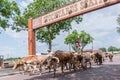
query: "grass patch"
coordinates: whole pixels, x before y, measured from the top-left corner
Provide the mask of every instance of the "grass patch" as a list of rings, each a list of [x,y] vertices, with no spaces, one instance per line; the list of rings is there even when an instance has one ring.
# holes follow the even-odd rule
[[[114,54],[114,56],[120,56],[120,52],[119,54]]]

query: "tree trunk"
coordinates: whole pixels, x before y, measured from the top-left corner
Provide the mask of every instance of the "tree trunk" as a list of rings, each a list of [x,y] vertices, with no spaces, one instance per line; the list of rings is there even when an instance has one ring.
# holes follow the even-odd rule
[[[48,49],[52,50],[52,46],[51,35],[50,27],[48,26],[47,30],[48,28]]]
[[[52,50],[52,46],[50,41],[48,44],[48,49]]]

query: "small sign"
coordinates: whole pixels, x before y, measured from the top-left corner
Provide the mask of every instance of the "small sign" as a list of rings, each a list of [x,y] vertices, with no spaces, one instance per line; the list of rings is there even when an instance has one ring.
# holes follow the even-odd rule
[[[38,18],[33,19],[32,23],[33,21],[32,25],[33,23],[33,28],[40,27],[41,24],[42,26],[42,17],[38,17]]]

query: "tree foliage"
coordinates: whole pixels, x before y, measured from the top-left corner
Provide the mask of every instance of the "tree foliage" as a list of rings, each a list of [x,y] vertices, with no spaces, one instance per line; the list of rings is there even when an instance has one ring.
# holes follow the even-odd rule
[[[118,48],[114,47],[115,46],[111,46],[108,48],[108,52],[109,51],[113,53],[114,51],[118,51]]]
[[[81,52],[83,50],[85,46],[93,41],[93,37],[88,33],[84,32],[86,31],[81,31],[80,35],[75,29],[74,31],[65,38],[65,44],[68,44],[72,46],[73,50],[77,51],[75,50],[77,50],[76,43],[76,42],[80,40],[82,44],[81,47]]]
[[[92,43],[94,38],[90,35],[91,34],[84,32],[86,31],[81,31],[81,34],[79,35],[81,39],[82,43],[81,51],[82,49],[83,51],[83,49],[86,45],[91,43],[91,41]]]
[[[67,44],[71,45],[72,49],[75,51],[77,51],[76,42],[79,38],[78,37],[78,33],[75,29],[73,32],[66,37],[64,43]]]
[[[12,18],[13,20],[14,16],[16,16],[20,14],[20,11],[18,7],[16,2],[15,1],[9,2],[9,0],[1,0],[0,3],[0,27],[5,30],[7,28],[10,26],[14,25],[10,23],[12,23]]]
[[[22,57],[17,57],[15,58],[12,57],[4,59],[4,61],[14,61],[22,59],[20,58]]]
[[[31,2],[27,7],[23,13],[23,14],[24,15],[15,17],[15,22],[16,26],[19,26],[16,28],[17,27],[14,27],[12,28],[18,31],[20,31],[24,28],[28,28],[27,20],[30,18],[34,18],[39,16],[45,13],[49,12],[58,8],[65,5],[66,4],[70,3],[71,1],[75,1],[73,0],[34,0],[32,4]],[[78,23],[82,21],[82,18],[79,16],[72,18],[67,20],[56,23],[53,24],[37,30],[36,33],[37,34],[36,37],[39,42],[43,42],[47,44],[48,44],[49,48],[50,50],[51,48],[52,40],[56,38],[56,35],[59,35],[61,30],[63,31],[67,31],[72,28],[71,23],[72,21],[76,21]]]
[[[110,46],[107,48],[102,47],[104,48],[100,48],[98,49],[104,51],[102,52],[107,52],[108,51],[113,53],[115,51],[120,51],[120,48],[118,48],[114,46]]]
[[[103,47],[104,48],[100,48],[98,49],[103,51],[101,52],[106,52],[107,50],[107,49]]]

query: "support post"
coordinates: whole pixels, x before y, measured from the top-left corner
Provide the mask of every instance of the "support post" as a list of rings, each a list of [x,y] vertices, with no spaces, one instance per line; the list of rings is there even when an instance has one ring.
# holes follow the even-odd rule
[[[36,44],[35,35],[35,31],[32,27],[32,19],[29,19],[28,22],[28,55],[36,55]]]

